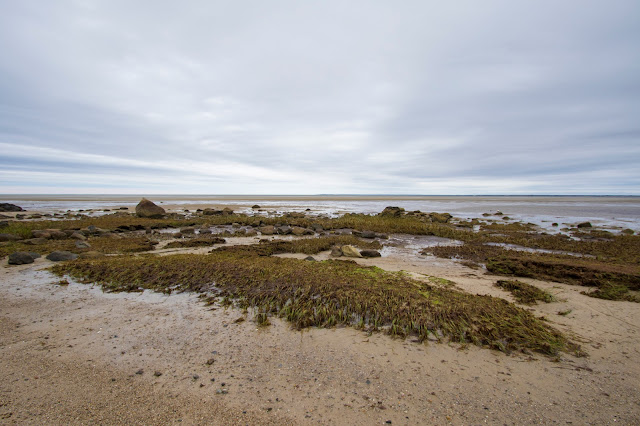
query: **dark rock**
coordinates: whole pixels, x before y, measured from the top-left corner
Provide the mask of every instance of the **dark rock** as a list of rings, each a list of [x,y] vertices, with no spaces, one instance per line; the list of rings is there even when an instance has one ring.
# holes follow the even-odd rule
[[[162,372],[156,371],[155,370],[154,375],[155,377],[159,377],[162,376]]]
[[[160,218],[166,214],[165,210],[151,201],[143,198],[135,208],[137,216],[145,218]]]
[[[371,231],[362,231],[359,236],[362,238],[370,239],[374,239],[377,236],[375,232]]]
[[[27,216],[24,214],[16,214],[15,218],[18,219],[23,219]]]
[[[183,227],[185,228],[181,228],[180,231],[181,234],[194,234],[195,232],[195,227]]]
[[[16,265],[29,264],[34,262],[34,258],[29,254],[31,253],[23,252],[17,252],[10,254],[8,260],[8,264],[12,265]]]
[[[309,261],[316,261],[316,259],[315,258],[311,256],[307,256],[304,260]]]
[[[359,253],[363,256],[361,257],[370,258],[377,257],[381,257],[381,255],[378,251],[374,250],[363,250]]]
[[[34,260],[39,258],[42,256],[38,253],[32,252],[28,252],[28,253]]]
[[[256,204],[257,205],[253,205],[252,208],[253,209],[258,209],[262,208],[260,206]]]
[[[222,213],[222,211],[209,208],[207,208],[202,211],[203,216],[204,215],[221,215]]]
[[[376,237],[380,239],[389,239],[389,236],[386,234],[380,233],[376,233]]]
[[[234,211],[228,207],[226,207],[222,210],[222,214],[225,215],[233,215],[234,213]]]
[[[0,242],[9,241],[17,241],[21,239],[19,236],[13,234],[1,233],[0,234]]]
[[[278,234],[285,235],[291,234],[293,231],[291,227],[287,225],[283,226],[281,226],[276,228]]]
[[[553,228],[554,227],[558,227],[560,225],[557,223],[552,223]]]
[[[246,236],[256,236],[258,234],[256,230],[251,228],[250,228],[246,230],[245,233]]]
[[[593,225],[589,222],[582,222],[577,225],[577,228],[591,228],[592,226]]]
[[[13,204],[7,203],[0,203],[0,212],[16,212],[25,211],[25,210],[18,206]]]
[[[212,233],[211,229],[207,228],[202,228],[204,229],[200,229],[198,233],[202,235],[207,234],[212,234]]]
[[[206,365],[213,365],[215,361],[215,359],[213,358],[211,358],[206,361]]]
[[[46,257],[48,260],[55,261],[63,261],[74,260],[78,258],[77,254],[66,251],[55,251],[51,253]]]
[[[311,226],[312,229],[317,232],[323,231],[324,229],[322,225],[318,223],[313,223]]]
[[[400,207],[388,206],[378,215],[382,216],[399,217],[403,215],[405,213],[405,209]]]

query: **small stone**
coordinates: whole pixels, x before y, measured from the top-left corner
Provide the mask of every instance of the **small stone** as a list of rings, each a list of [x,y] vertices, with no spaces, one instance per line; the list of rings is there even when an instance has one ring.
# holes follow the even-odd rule
[[[159,377],[162,376],[162,373],[158,371],[155,371],[154,374],[155,377]]]
[[[61,261],[74,260],[78,258],[77,254],[66,251],[54,251],[47,256],[46,259],[53,261]]]
[[[135,374],[138,375],[142,375],[144,372],[144,370],[142,369],[140,369],[136,371]]]
[[[214,358],[211,358],[206,361],[206,365],[210,365],[214,364],[215,360]]]

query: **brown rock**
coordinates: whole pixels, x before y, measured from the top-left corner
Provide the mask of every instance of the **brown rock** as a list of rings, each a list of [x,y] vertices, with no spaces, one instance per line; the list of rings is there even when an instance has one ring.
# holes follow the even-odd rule
[[[1,234],[0,235],[0,242],[11,241],[16,241],[21,239],[19,236],[11,234],[3,233]]]
[[[271,225],[267,225],[267,226],[260,227],[259,230],[263,235],[273,235],[276,231],[275,227]]]
[[[148,218],[159,218],[166,214],[165,210],[151,201],[143,198],[136,207],[136,213],[139,217]]]

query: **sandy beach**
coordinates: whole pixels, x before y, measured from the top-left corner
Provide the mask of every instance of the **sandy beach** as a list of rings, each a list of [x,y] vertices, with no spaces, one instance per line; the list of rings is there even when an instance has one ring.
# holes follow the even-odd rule
[[[1,359],[4,379],[1,386],[0,417],[2,424],[152,424],[417,424],[609,424],[638,424],[640,408],[637,398],[640,368],[634,360],[640,355],[640,314],[635,303],[598,300],[581,295],[575,286],[528,280],[554,294],[560,302],[529,307],[581,343],[590,356],[586,357],[508,354],[472,346],[403,340],[346,328],[295,330],[276,318],[268,328],[257,327],[252,321],[235,322],[243,315],[236,308],[209,310],[192,294],[162,295],[151,292],[108,294],[93,286],[72,282],[67,286],[56,285],[57,278],[45,270],[52,263],[41,258],[31,265],[2,267],[0,283]],[[417,276],[431,275],[453,280],[461,290],[511,299],[508,294],[491,285],[497,278],[443,259],[412,259],[400,251],[382,258],[357,260],[389,270],[405,270]],[[316,256],[319,261],[329,257],[326,251]],[[570,310],[570,315],[560,316],[556,312]]]

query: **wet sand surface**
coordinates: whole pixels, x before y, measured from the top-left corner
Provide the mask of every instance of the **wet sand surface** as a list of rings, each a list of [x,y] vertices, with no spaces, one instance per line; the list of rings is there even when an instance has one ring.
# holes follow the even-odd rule
[[[33,264],[0,268],[0,422],[4,424],[347,424],[359,425],[384,424],[570,424],[638,424],[640,420],[640,335],[640,310],[638,304],[594,299],[580,294],[580,287],[524,279],[553,293],[561,301],[529,308],[583,345],[590,357],[578,358],[567,355],[555,360],[541,355],[507,354],[473,346],[394,339],[382,334],[370,335],[350,328],[293,330],[284,322],[274,319],[269,327],[258,327],[237,309],[207,308],[192,294],[163,295],[152,293],[104,294],[98,287],[71,282],[67,287],[54,284],[59,280],[44,269],[53,263],[40,258]],[[511,298],[492,284],[499,279],[450,261],[417,255],[418,247],[426,242],[404,241],[377,259],[358,259],[360,263],[392,270],[404,270],[421,279],[434,276],[450,279],[467,292]],[[325,252],[313,257],[321,261],[329,255]],[[571,309],[566,317],[556,314]],[[236,240],[247,244],[253,239]]]

